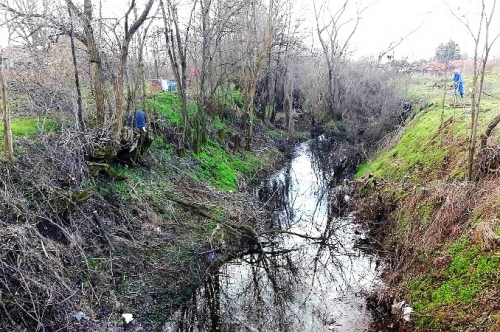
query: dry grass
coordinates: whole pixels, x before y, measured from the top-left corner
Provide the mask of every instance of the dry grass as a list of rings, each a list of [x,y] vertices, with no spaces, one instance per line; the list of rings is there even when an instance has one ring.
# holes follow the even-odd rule
[[[263,210],[249,203],[246,194],[220,192],[195,180],[173,163],[168,167],[172,175],[156,173],[155,169],[143,170],[145,178],[117,183],[106,175],[91,177],[86,159],[88,151],[99,146],[106,135],[83,135],[65,131],[59,135],[45,134],[34,140],[17,140],[17,159],[14,163],[0,162],[0,294],[0,331],[52,330],[79,331],[103,330],[121,324],[120,312],[131,312],[143,322],[144,327],[151,330],[159,326],[169,313],[190,296],[189,291],[202,281],[209,268],[207,257],[200,254],[217,248],[220,259],[231,257],[245,242],[239,229],[216,230],[216,224],[193,209],[175,203],[165,195],[166,189],[178,196],[197,202],[198,208],[216,212],[218,217],[241,223],[252,224],[257,220],[265,220]],[[92,211],[96,211],[104,224],[105,237],[92,218]],[[77,321],[74,315],[81,311],[92,319]]]

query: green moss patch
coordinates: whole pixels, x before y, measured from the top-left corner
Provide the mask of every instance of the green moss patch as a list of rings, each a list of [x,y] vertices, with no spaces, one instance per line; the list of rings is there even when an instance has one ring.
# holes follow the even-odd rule
[[[199,171],[199,175],[201,179],[209,181],[216,187],[226,190],[237,190],[237,185],[238,173],[250,178],[254,177],[260,169],[262,164],[262,159],[258,158],[253,152],[242,152],[235,155],[229,154],[216,143],[210,140],[202,149],[202,152],[198,155],[192,154],[193,157],[200,162]]]
[[[489,292],[500,282],[500,252],[496,253],[483,252],[480,247],[473,245],[466,239],[461,239],[452,245],[446,252],[451,258],[447,267],[441,275],[413,278],[409,285],[410,301],[418,316],[417,325],[421,328],[432,328],[435,324],[439,325],[439,317],[453,306],[465,307],[481,301],[481,295]]]
[[[159,114],[161,118],[160,120],[164,119],[170,124],[175,125],[179,125],[183,123],[183,118],[180,106],[180,102],[177,93],[171,92],[161,92],[156,95],[154,102],[151,99],[147,101],[149,109],[154,109]],[[190,117],[194,115],[197,108],[196,104],[192,103],[188,103],[188,113]]]
[[[52,120],[42,120],[35,118],[24,118],[20,119],[14,119],[11,123],[11,127],[12,133],[14,137],[30,137],[44,131],[51,131],[56,129],[56,123]],[[4,136],[3,135],[4,130],[3,125],[0,128],[0,135]]]

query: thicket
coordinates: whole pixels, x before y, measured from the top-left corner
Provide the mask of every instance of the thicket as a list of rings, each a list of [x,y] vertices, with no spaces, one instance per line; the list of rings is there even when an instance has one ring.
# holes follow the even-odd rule
[[[240,129],[216,117],[212,121],[211,139],[199,155],[193,154],[183,159],[176,156],[175,134],[178,123],[178,97],[170,92],[156,95],[154,106],[154,138],[150,149],[134,164],[112,162],[108,164],[92,159],[91,151],[102,148],[98,141],[108,136],[79,135],[69,128],[69,119],[59,118],[57,126],[53,120],[39,121],[34,118],[19,119],[13,122],[18,158],[11,163],[1,162],[0,181],[3,191],[0,208],[1,220],[0,294],[2,312],[2,329],[10,331],[59,329],[63,326],[72,331],[85,331],[122,325],[119,312],[133,312],[146,329],[159,328],[169,314],[188,298],[205,277],[209,266],[205,253],[217,247],[219,258],[230,257],[246,247],[240,231],[227,229],[218,222],[206,216],[207,211],[224,220],[237,220],[238,213],[256,214],[244,193],[240,193],[258,174],[266,172],[280,157],[272,143],[261,145],[259,154],[247,151],[233,151],[229,146],[232,136],[220,137],[217,132],[221,129],[232,134],[238,133]],[[265,143],[267,133],[263,132],[256,139]]]

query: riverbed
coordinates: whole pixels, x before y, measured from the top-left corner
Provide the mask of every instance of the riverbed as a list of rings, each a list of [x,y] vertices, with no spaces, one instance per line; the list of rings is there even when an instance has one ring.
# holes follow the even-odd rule
[[[221,267],[218,274],[202,285],[195,307],[198,312],[190,324],[180,324],[199,331],[367,331],[372,318],[366,307],[365,295],[380,285],[377,256],[357,246],[365,236],[363,223],[357,220],[348,208],[353,197],[350,187],[343,177],[335,177],[315,145],[318,141],[311,141],[297,146],[293,158],[280,171],[263,181],[255,190],[255,195],[269,212],[270,219],[256,226],[258,230],[265,233],[260,239],[264,253],[248,255],[230,262]]]

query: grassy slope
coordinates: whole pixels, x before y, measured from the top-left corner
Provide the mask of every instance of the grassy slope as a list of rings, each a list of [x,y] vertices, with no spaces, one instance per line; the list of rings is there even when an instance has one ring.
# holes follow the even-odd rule
[[[225,190],[238,190],[238,179],[251,180],[256,177],[259,172],[264,170],[268,164],[272,164],[272,160],[276,157],[277,153],[276,149],[259,147],[259,156],[254,152],[240,150],[236,153],[231,153],[228,149],[224,148],[230,139],[238,130],[233,128],[217,117],[209,120],[209,126],[213,133],[212,140],[208,140],[207,144],[202,147],[202,152],[198,155],[191,153],[190,158],[195,164],[194,176],[199,180],[208,182],[217,188]],[[169,93],[160,93],[156,98],[155,108],[159,115],[157,121],[167,127],[181,125],[182,119],[179,109],[179,102],[176,94]],[[153,152],[161,155],[168,154],[174,154],[175,148],[171,143],[166,142],[163,137],[159,136],[155,138],[153,145]],[[195,112],[196,106],[190,103],[189,111],[192,116]],[[268,137],[272,137],[275,132],[268,129]]]
[[[358,178],[371,173],[384,185],[382,190],[384,197],[395,201],[395,209],[389,216],[391,226],[384,243],[388,249],[402,252],[392,271],[392,285],[416,309],[415,324],[418,330],[495,331],[500,330],[500,307],[496,302],[499,294],[497,287],[500,280],[500,254],[495,233],[500,235],[500,193],[498,189],[500,182],[495,175],[489,174],[481,179],[477,187],[464,184],[467,137],[469,133],[470,114],[467,109],[444,108],[444,120],[452,119],[440,131],[443,89],[432,89],[435,82],[428,78],[426,80],[418,79],[410,89],[414,97],[419,96],[423,103],[432,106],[418,114],[409,124],[395,146],[381,153],[359,168]],[[500,110],[500,73],[487,73],[485,91],[495,97],[485,96],[480,113],[480,134],[487,124]],[[500,137],[498,128],[490,140],[490,146],[499,144]],[[452,98],[448,94],[447,103]]]

